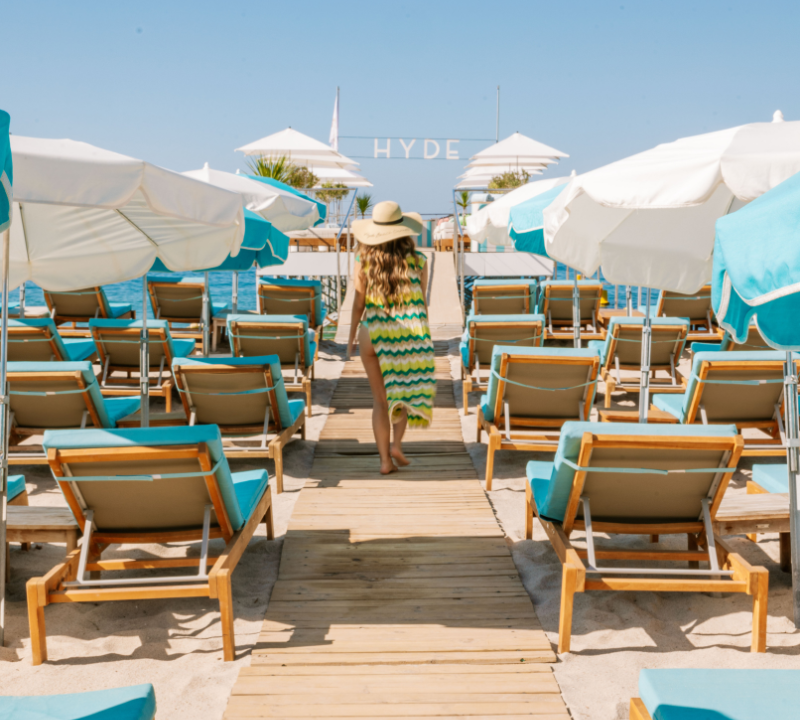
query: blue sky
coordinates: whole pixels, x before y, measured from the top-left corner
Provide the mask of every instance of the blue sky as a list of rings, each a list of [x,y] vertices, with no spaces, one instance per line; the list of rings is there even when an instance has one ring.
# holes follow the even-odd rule
[[[755,121],[768,121],[779,107],[787,119],[800,119],[800,2],[654,2],[450,1],[404,2],[181,2],[6,3],[3,9],[5,71],[0,76],[0,107],[10,112],[13,134],[81,140],[180,171],[199,168],[205,162],[225,171],[245,167],[242,155],[233,148],[290,126],[327,142],[336,85],[341,86],[341,135],[375,137],[434,138],[494,138],[496,85],[501,85],[500,138],[517,130],[571,155],[542,177],[582,172],[672,139]],[[448,213],[451,189],[467,160],[487,143],[460,143],[461,161],[359,160],[376,200],[397,199],[406,210]],[[372,141],[340,140],[340,150],[347,155],[372,155]]]

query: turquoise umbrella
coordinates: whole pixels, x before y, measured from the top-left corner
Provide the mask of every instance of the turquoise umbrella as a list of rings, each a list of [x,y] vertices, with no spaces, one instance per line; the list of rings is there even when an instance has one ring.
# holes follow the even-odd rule
[[[734,213],[717,219],[712,278],[712,302],[719,324],[739,342],[745,341],[751,319],[755,321],[761,335],[770,346],[787,352],[784,367],[785,443],[787,447],[793,594],[795,627],[800,628],[800,512],[798,507],[800,475],[800,419],[798,415],[798,381],[792,351],[800,351],[800,325],[796,322],[800,312],[800,172]]]
[[[0,109],[0,233],[2,237],[3,256],[2,327],[0,331],[0,388],[5,388],[7,383],[7,355],[8,339],[7,334],[8,312],[8,260],[9,256],[13,174],[12,158],[9,139],[10,115]],[[4,644],[5,589],[6,568],[6,516],[8,473],[7,463],[0,463],[0,647]],[[8,458],[8,439],[9,405],[4,403],[0,412],[0,429],[2,457]]]

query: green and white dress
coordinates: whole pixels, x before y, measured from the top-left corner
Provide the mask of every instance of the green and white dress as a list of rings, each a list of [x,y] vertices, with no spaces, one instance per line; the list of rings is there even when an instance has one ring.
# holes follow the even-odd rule
[[[435,370],[434,349],[421,284],[421,278],[426,259],[422,252],[407,256],[410,285],[400,300],[385,306],[381,298],[367,292],[364,319],[374,349],[379,360],[389,403],[389,412],[392,423],[397,422],[403,409],[407,411],[409,427],[427,428],[432,420],[432,411],[435,394]]]

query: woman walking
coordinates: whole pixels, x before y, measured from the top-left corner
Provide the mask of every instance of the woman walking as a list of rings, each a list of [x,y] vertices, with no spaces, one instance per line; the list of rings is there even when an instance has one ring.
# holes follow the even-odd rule
[[[353,221],[353,232],[360,245],[354,269],[355,292],[347,356],[352,355],[358,339],[361,359],[367,375],[374,400],[372,420],[374,434],[380,456],[380,473],[389,474],[410,463],[402,452],[402,439],[407,426],[425,428],[431,424],[435,384],[434,349],[428,322],[426,295],[428,273],[425,255],[416,251],[414,236],[420,235],[422,218],[414,213],[403,214],[397,203],[386,201],[375,205],[372,219]]]

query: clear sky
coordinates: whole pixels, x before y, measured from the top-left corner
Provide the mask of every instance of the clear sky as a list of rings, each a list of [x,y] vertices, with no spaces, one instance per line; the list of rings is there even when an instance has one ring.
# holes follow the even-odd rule
[[[0,75],[0,107],[10,113],[13,134],[77,139],[180,171],[199,168],[204,162],[228,171],[246,167],[237,147],[290,126],[327,143],[336,87],[341,86],[341,136],[418,138],[415,153],[424,138],[494,138],[496,86],[501,85],[500,138],[519,131],[571,155],[542,177],[586,171],[662,142],[754,121],[768,121],[779,107],[788,120],[800,119],[800,1],[720,2],[713,0],[541,2],[532,0],[310,1],[158,2],[6,2],[0,11],[3,27],[3,71]],[[460,143],[461,161],[358,159],[376,200],[397,199],[406,210],[431,213],[451,211],[451,189],[470,156],[489,143]],[[351,156],[373,155],[373,140],[340,140],[340,151]],[[399,142],[393,140],[393,155],[401,156]]]

